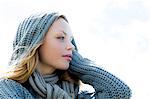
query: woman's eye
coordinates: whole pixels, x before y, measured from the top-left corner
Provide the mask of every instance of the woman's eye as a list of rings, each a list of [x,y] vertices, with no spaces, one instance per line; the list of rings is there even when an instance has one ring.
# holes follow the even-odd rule
[[[63,36],[59,37],[57,37],[57,39],[64,40],[66,38]]]

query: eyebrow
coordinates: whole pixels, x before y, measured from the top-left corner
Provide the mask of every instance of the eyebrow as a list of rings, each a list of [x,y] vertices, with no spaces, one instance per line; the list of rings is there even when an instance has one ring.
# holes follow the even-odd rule
[[[67,33],[63,31],[62,31],[65,36],[67,35]],[[75,37],[71,36],[72,39]]]

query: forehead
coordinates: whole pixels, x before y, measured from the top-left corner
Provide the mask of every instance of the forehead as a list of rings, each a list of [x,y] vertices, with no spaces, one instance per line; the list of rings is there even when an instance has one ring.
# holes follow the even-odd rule
[[[50,29],[54,34],[54,32],[57,33],[61,33],[59,32],[66,33],[68,35],[72,36],[72,32],[70,27],[68,23],[65,19],[61,18],[60,18],[54,22]]]

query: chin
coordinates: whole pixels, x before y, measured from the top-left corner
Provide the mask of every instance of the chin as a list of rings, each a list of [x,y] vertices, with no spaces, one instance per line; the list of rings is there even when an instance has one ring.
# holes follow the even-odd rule
[[[62,70],[66,70],[70,67],[69,66],[65,66],[67,67],[62,68]]]
[[[59,64],[55,64],[56,69],[61,70],[67,70],[69,67],[69,62],[65,62],[67,61],[63,62],[65,61],[61,62],[57,63]]]
[[[64,65],[60,68],[58,69],[62,70],[67,70],[69,67],[69,65]]]

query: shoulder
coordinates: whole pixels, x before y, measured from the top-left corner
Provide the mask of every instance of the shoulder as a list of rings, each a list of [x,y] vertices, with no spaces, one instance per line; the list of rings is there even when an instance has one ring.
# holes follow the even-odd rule
[[[0,79],[0,98],[5,98],[6,99],[6,98],[10,99],[8,98],[13,99],[11,98],[16,99],[20,99],[24,97],[24,98],[27,97],[32,97],[28,90],[19,83],[13,80],[9,79]]]

